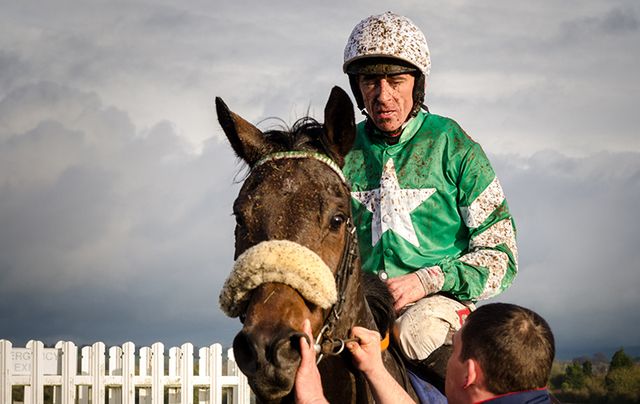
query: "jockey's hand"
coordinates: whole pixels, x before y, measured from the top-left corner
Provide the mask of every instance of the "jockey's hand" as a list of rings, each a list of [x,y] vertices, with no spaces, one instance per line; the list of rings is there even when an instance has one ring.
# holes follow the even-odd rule
[[[414,273],[404,275],[397,277],[388,279],[386,283],[394,299],[394,308],[398,313],[408,304],[416,302],[426,296],[425,289],[417,275]]]
[[[295,393],[295,402],[299,404],[321,404],[328,403],[323,393],[320,374],[316,362],[316,353],[313,345],[309,344],[306,338],[301,337],[300,342],[301,360],[300,365],[296,374],[294,387]],[[313,341],[312,329],[309,320],[305,319],[303,326],[303,332],[309,337],[309,341]]]
[[[353,358],[353,362],[356,367],[366,375],[385,369],[382,360],[380,344],[381,338],[380,334],[376,331],[357,326],[352,328],[351,333],[351,338],[358,338],[360,341],[352,341],[347,343],[346,347],[351,353]]]

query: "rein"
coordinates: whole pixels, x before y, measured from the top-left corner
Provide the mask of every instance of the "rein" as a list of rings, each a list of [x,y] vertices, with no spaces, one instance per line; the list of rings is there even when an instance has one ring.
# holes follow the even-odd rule
[[[332,306],[315,341],[315,347],[318,355],[317,364],[321,361],[325,355],[338,355],[343,351],[345,344],[352,340],[346,339],[334,338],[335,327],[343,311],[348,280],[353,273],[355,268],[354,263],[358,255],[358,247],[355,227],[349,217],[346,222],[346,243],[335,277],[337,293],[337,301]],[[350,187],[338,165],[329,157],[320,153],[307,151],[286,151],[269,154],[261,159],[253,166],[252,170],[270,161],[286,159],[293,159],[310,158],[322,162],[334,171],[338,176],[343,184],[350,190]]]

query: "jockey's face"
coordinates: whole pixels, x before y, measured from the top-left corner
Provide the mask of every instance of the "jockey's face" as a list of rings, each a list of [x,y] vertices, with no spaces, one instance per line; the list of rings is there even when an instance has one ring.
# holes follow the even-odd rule
[[[363,97],[365,107],[373,122],[379,130],[389,133],[396,132],[407,119],[413,107],[413,89],[415,80],[414,76],[408,73],[391,75],[362,75],[358,76],[358,82],[361,93]]]

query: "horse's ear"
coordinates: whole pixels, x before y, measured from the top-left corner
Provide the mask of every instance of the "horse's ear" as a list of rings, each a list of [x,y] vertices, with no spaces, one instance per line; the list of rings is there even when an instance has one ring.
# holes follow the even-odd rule
[[[325,144],[340,167],[344,166],[344,158],[353,145],[356,133],[355,124],[355,118],[353,109],[353,105],[347,93],[338,86],[334,86],[332,90],[324,110],[325,126]]]
[[[236,154],[251,166],[252,166],[263,156],[271,152],[273,148],[258,128],[231,111],[220,97],[216,97],[215,101],[218,120],[224,131],[232,147]]]

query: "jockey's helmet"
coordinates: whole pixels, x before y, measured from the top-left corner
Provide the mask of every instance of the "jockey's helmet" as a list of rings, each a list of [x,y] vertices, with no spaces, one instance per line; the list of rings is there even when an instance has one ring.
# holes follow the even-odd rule
[[[411,73],[415,74],[416,79],[413,91],[413,108],[409,116],[415,116],[422,106],[424,100],[426,81],[430,71],[431,64],[429,50],[425,36],[422,32],[409,18],[388,12],[382,14],[370,16],[359,22],[352,31],[344,51],[344,58],[343,71],[349,75],[350,84],[359,109],[364,110],[363,98],[359,88],[357,76],[361,74],[376,74],[387,75],[405,73]]]

